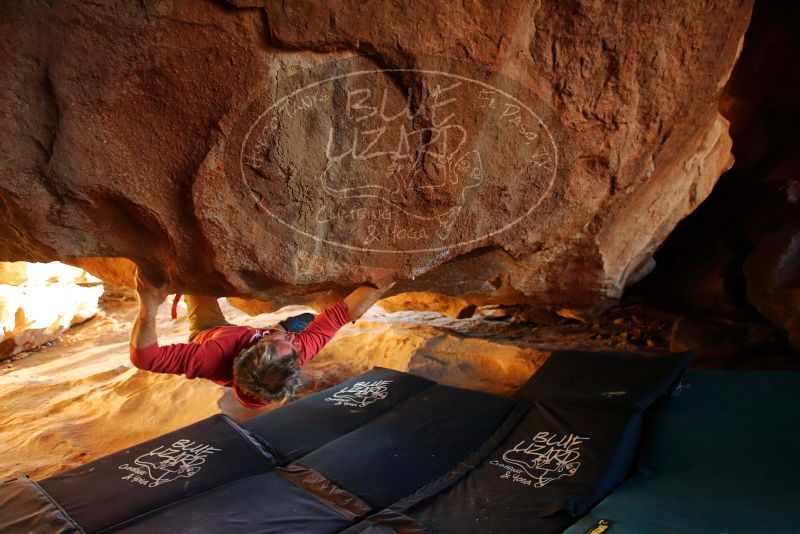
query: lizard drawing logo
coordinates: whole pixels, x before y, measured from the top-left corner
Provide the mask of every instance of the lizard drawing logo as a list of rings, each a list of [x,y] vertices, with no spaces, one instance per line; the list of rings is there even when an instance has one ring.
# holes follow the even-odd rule
[[[123,464],[118,468],[130,472],[123,479],[153,488],[175,480],[179,478],[188,478],[196,475],[209,456],[221,450],[210,445],[199,443],[186,439],[182,439],[166,446],[159,446],[147,453],[140,455],[134,460],[133,465]]]
[[[504,462],[521,469],[534,480],[533,487],[542,487],[551,482],[558,479],[575,475],[578,471],[581,464],[579,460],[581,455],[580,446],[590,438],[573,434],[559,435],[549,432],[539,432],[531,439],[522,441],[512,448],[504,452],[502,458]]]
[[[351,386],[342,389],[325,399],[325,401],[334,403],[338,406],[343,406],[363,408],[379,400],[385,399],[388,395],[388,385],[393,381],[389,380],[378,380],[376,381],[366,381],[358,382]]]

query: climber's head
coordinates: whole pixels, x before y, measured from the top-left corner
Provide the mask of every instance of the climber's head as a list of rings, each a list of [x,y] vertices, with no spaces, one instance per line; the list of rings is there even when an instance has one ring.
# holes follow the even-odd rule
[[[241,351],[234,361],[233,376],[234,393],[245,406],[252,407],[261,406],[273,401],[281,400],[293,394],[301,384],[299,357],[297,350],[291,344],[292,333],[279,331],[262,338],[253,345]]]

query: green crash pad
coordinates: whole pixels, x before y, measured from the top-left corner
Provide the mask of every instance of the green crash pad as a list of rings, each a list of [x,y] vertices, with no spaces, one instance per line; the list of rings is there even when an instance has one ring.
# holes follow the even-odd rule
[[[735,533],[800,533],[800,458],[800,416],[796,413],[800,406],[800,371],[776,372],[692,371],[687,374],[687,386],[679,396],[667,399],[655,413],[642,443],[637,474],[612,493],[566,532],[570,534],[599,533],[617,534]]]

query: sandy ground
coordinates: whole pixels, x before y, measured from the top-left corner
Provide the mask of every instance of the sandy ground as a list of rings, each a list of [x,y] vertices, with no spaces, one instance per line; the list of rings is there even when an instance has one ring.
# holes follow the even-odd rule
[[[3,364],[0,373],[0,480],[26,474],[37,480],[221,412],[241,420],[256,413],[240,408],[227,389],[206,381],[139,371],[128,361],[128,338],[136,307],[133,302],[111,302],[99,316],[69,330],[58,343]],[[543,362],[549,354],[528,341],[507,337],[508,332],[482,320],[454,320],[434,312],[407,312],[387,313],[375,306],[359,323],[347,326],[303,369],[308,382],[304,394],[328,387],[377,365],[422,374],[444,383],[504,394],[513,393]],[[184,309],[177,320],[170,319],[166,303],[159,312],[159,339],[162,344],[184,342],[189,332]],[[231,323],[263,326],[308,309],[299,307],[286,307],[279,313],[250,317],[222,301],[223,310]]]

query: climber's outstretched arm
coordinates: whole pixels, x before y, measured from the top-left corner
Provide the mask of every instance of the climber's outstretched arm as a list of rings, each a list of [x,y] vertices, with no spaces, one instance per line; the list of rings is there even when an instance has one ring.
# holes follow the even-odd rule
[[[139,304],[139,311],[132,327],[130,343],[133,348],[145,348],[157,342],[156,321],[157,311],[159,306],[164,300],[169,293],[169,289],[163,288],[159,289],[152,285],[137,269],[135,274],[135,278],[137,297]]]

